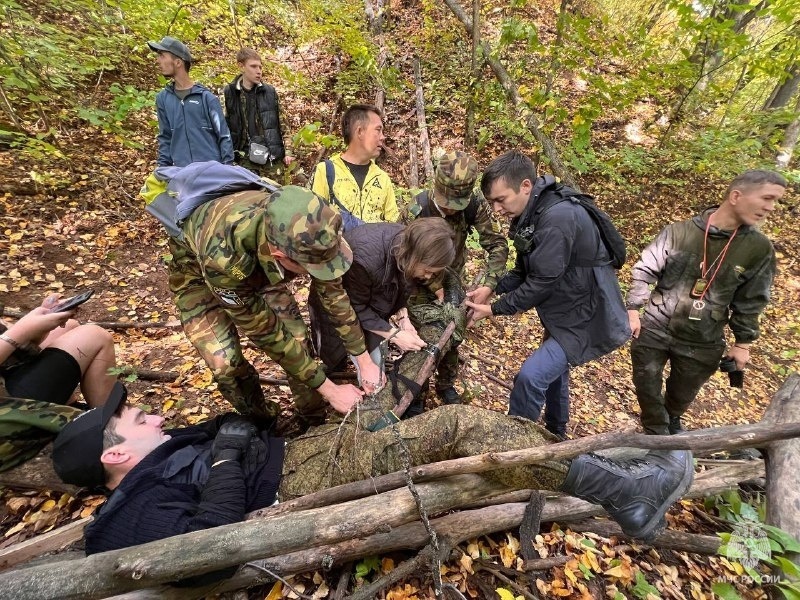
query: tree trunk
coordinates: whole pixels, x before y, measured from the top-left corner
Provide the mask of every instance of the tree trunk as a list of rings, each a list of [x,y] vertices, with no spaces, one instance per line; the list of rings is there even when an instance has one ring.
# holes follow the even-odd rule
[[[480,45],[485,58],[503,87],[512,106],[524,113],[527,112],[526,125],[542,147],[544,155],[549,159],[552,170],[564,183],[579,191],[579,186],[569,170],[563,162],[551,138],[542,131],[537,117],[532,111],[523,105],[519,95],[518,89],[499,60],[493,58],[490,47],[484,41]],[[472,30],[472,23],[456,0],[443,0],[465,27],[469,34]]]
[[[787,169],[791,163],[800,135],[800,98],[799,96],[795,108],[795,118],[786,128],[784,132],[784,138],[776,158],[776,166],[780,169]]]
[[[787,106],[797,92],[800,87],[800,67],[798,63],[794,63],[787,69],[788,77],[783,81],[777,83],[772,93],[762,109],[766,110],[777,109]]]
[[[423,165],[425,173],[425,184],[428,185],[433,182],[433,169],[430,144],[425,114],[425,108],[420,61],[416,56],[413,63],[414,67],[414,77],[416,89],[416,111],[420,142],[423,153]]]
[[[780,528],[792,535],[796,540],[800,540],[800,488],[797,481],[797,475],[800,471],[800,439],[788,439],[780,441],[774,441],[768,444],[766,466],[767,523]],[[794,375],[788,379],[773,398],[764,415],[762,422],[778,426],[783,423],[800,419],[800,375]],[[796,564],[800,564],[796,554],[790,558]]]
[[[480,43],[480,0],[473,0],[472,7],[472,31],[471,64],[471,76],[469,90],[469,99],[466,116],[464,144],[466,148],[472,147],[476,143],[475,124],[475,115],[478,85],[480,73],[478,50]]]

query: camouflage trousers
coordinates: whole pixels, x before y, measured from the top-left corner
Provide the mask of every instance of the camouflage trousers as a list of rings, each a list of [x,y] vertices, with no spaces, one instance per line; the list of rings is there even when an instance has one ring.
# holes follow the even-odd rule
[[[33,400],[5,398],[0,398],[0,472],[13,468],[32,458],[57,435],[66,424],[84,411],[77,408]]]
[[[276,403],[265,399],[255,367],[244,358],[240,337],[234,321],[206,284],[202,273],[194,258],[186,256],[185,250],[170,238],[170,249],[174,255],[170,266],[170,287],[174,294],[180,289],[179,313],[185,334],[210,369],[221,394],[240,413],[269,420],[278,416],[281,407]],[[286,285],[283,283],[264,287],[260,290],[271,310],[293,337],[307,346],[307,329],[293,296]],[[320,394],[293,377],[287,376],[297,413],[309,419],[325,415],[326,403]]]
[[[440,407],[376,432],[369,432],[352,423],[330,424],[313,428],[302,437],[288,441],[278,499],[285,501],[329,487],[401,470],[406,455],[412,466],[484,453],[538,447],[557,441],[551,434],[531,421],[472,406],[451,405]],[[569,469],[566,461],[550,461],[534,465],[514,467],[489,472],[484,475],[510,488],[559,490]]]

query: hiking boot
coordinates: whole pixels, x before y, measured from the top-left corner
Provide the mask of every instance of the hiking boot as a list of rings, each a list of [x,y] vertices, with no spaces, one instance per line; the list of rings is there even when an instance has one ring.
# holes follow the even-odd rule
[[[693,477],[693,464],[691,452],[684,450],[650,451],[643,459],[615,460],[592,453],[581,455],[573,459],[562,488],[567,493],[596,504],[600,504],[619,525],[627,535],[644,540],[652,540],[666,525],[665,514],[669,508],[690,487]]]
[[[682,426],[681,417],[679,416],[670,416],[669,421],[668,429],[670,434],[674,435],[682,433],[686,431]]]
[[[438,397],[442,400],[443,404],[447,405],[454,404],[461,404],[461,397],[452,385],[446,388],[437,390],[436,392]]]

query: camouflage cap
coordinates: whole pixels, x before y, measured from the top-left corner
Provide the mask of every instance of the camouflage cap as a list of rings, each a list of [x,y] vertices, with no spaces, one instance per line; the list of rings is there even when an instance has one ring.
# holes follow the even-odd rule
[[[435,173],[433,191],[434,200],[440,207],[455,210],[464,210],[468,205],[478,172],[478,165],[476,160],[469,155],[461,151],[455,151],[443,155],[440,160]]]
[[[329,281],[342,276],[349,268],[353,259],[352,251],[347,243],[342,237],[342,219],[339,213],[326,202],[309,190],[296,186],[286,186],[271,194],[265,204],[265,216],[267,223],[267,237],[270,243],[286,254],[291,259],[302,265],[312,277],[324,281]]]

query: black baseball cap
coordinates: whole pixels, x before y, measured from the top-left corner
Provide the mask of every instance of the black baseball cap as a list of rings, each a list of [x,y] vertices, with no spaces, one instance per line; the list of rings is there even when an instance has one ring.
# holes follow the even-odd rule
[[[151,50],[155,52],[160,51],[165,51],[170,53],[190,64],[194,62],[194,61],[187,46],[177,39],[169,36],[165,36],[158,42],[152,41],[148,41],[147,44]]]
[[[127,391],[123,384],[116,382],[105,404],[81,414],[66,425],[57,436],[54,444],[52,456],[55,471],[65,483],[86,487],[96,487],[104,485],[106,480],[104,467],[100,459],[103,452],[103,433],[107,424],[127,398]]]

